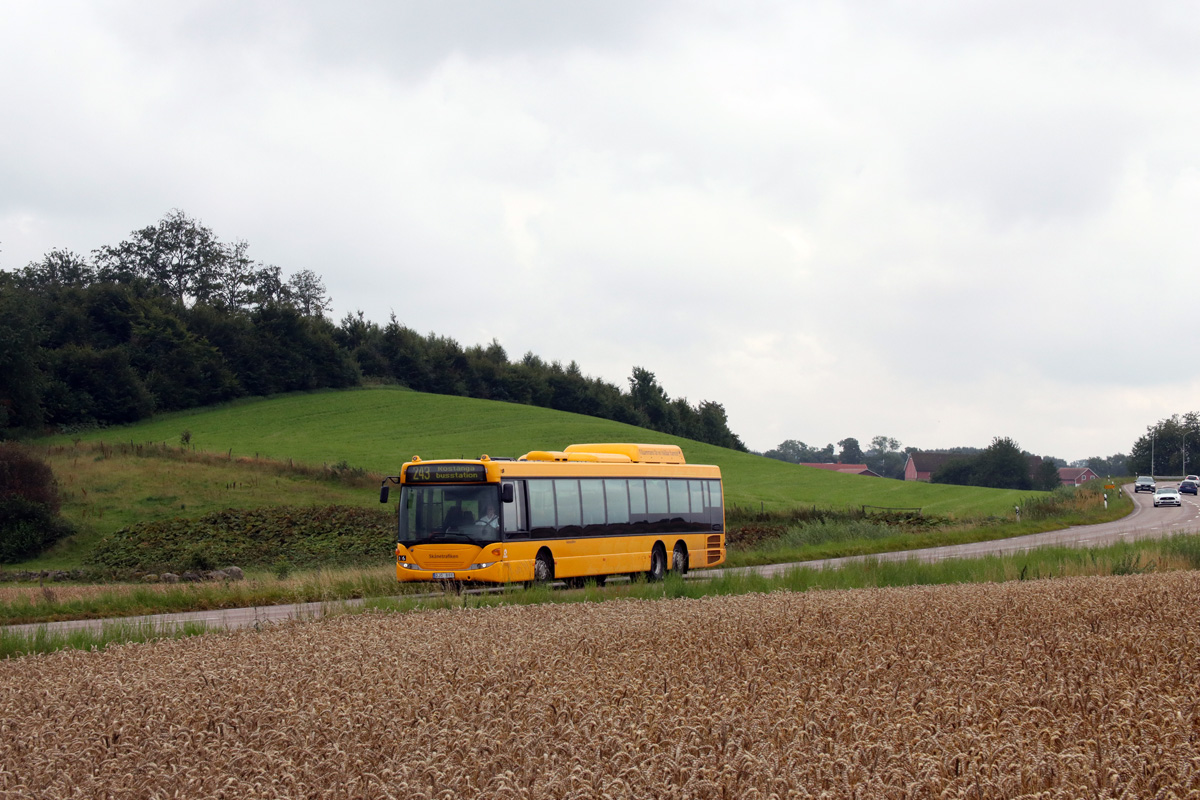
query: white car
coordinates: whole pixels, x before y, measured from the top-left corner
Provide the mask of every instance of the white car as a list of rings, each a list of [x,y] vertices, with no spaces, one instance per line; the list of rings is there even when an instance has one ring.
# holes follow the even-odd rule
[[[1153,503],[1155,507],[1167,505],[1181,506],[1181,497],[1177,489],[1173,487],[1161,487],[1156,490]]]

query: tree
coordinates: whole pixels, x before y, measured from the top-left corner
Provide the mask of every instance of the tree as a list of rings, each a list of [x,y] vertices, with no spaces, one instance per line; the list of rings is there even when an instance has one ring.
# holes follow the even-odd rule
[[[44,377],[40,368],[41,354],[39,325],[30,293],[19,289],[9,273],[0,273],[0,431],[6,428],[35,428],[43,422],[40,393]]]
[[[845,464],[861,464],[864,460],[864,455],[856,438],[846,438],[837,443],[840,449],[837,462]]]
[[[822,449],[813,448],[801,441],[795,440],[786,440],[775,448],[762,454],[766,457],[793,463],[834,463],[834,445],[828,444]]]
[[[729,428],[725,410],[721,404],[709,401],[705,401],[700,404],[698,411],[699,434],[696,438],[702,441],[722,447],[741,451],[745,451],[745,446],[739,437],[732,433]]]
[[[996,437],[988,448],[976,459],[973,477],[973,485],[995,488],[1032,489],[1029,460],[1014,441],[1007,437]]]
[[[1128,457],[1122,453],[1117,453],[1107,457],[1095,456],[1073,462],[1069,466],[1080,468],[1089,468],[1098,476],[1123,476],[1129,474]]]
[[[290,290],[282,278],[282,270],[279,266],[270,265],[259,268],[253,275],[252,280],[253,289],[251,293],[252,301],[258,310],[265,308],[290,304]]]
[[[931,482],[978,486],[992,488],[1027,489],[1033,488],[1030,459],[1011,438],[997,436],[988,448],[976,454],[964,453],[962,457],[948,461],[931,476]],[[1049,464],[1053,469],[1054,463],[1050,459]],[[1057,486],[1057,474],[1055,470],[1055,481]],[[957,448],[964,451],[971,448]]]
[[[863,456],[864,461],[872,471],[884,477],[898,479],[903,478],[904,470],[907,460],[907,454],[901,449],[902,445],[897,439],[885,436],[874,436],[871,441],[871,447]]]
[[[1200,463],[1200,417],[1194,411],[1181,416],[1176,414],[1147,428],[1147,432],[1135,442],[1127,459],[1127,472],[1133,474],[1183,475],[1195,472]]]
[[[663,432],[672,433],[670,426],[670,400],[666,393],[658,383],[653,373],[641,367],[635,366],[629,379],[630,395],[634,408],[644,417],[649,427]]]
[[[219,284],[209,300],[212,304],[230,311],[248,309],[254,300],[256,273],[254,266],[247,255],[248,245],[245,241],[240,240],[226,247],[226,257]]]
[[[130,239],[115,246],[102,247],[94,252],[101,279],[121,282],[140,277],[162,288],[182,306],[189,300],[208,303],[220,296],[227,256],[226,249],[209,228],[188,217],[182,210],[174,209],[155,225],[133,232]]]
[[[975,468],[978,457],[965,456],[961,458],[952,459],[946,462],[933,473],[930,478],[932,483],[937,483],[959,485],[975,485]]]
[[[305,316],[322,316],[331,304],[322,280],[315,272],[306,269],[293,274],[286,283],[287,295],[294,306]]]
[[[1058,468],[1052,458],[1044,458],[1038,468],[1033,480],[1033,487],[1038,490],[1051,491],[1059,487],[1061,483],[1058,473]]]
[[[82,256],[66,250],[54,249],[39,262],[32,262],[18,273],[23,284],[34,287],[85,286],[92,282],[96,276],[95,270]]]

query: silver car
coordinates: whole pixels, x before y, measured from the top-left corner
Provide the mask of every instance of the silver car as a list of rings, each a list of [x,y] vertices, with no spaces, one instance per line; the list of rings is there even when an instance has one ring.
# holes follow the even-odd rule
[[[1173,487],[1161,487],[1156,490],[1153,503],[1155,507],[1170,505],[1181,506],[1181,496],[1177,489]]]

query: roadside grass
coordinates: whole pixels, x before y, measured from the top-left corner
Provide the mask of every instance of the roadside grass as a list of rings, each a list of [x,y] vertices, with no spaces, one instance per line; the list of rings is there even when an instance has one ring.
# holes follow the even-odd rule
[[[93,619],[314,602],[334,601],[397,594],[418,589],[397,586],[394,564],[370,568],[322,569],[300,572],[281,578],[269,572],[249,572],[244,580],[212,583],[148,584],[57,584],[0,586],[0,625],[9,625],[84,619]]]
[[[758,516],[773,533],[745,546],[730,546],[727,555],[727,567],[737,567],[875,554],[1010,538],[1061,529],[1076,525],[1097,524],[1121,519],[1133,510],[1133,500],[1120,490],[1106,491],[1095,482],[1078,488],[1068,487],[1051,492],[1028,495],[1022,503],[1020,519],[995,517],[963,520],[932,520],[928,527],[916,526],[908,529],[876,521],[869,515],[843,520],[820,520],[780,523],[777,516],[763,515]]]
[[[424,459],[520,455],[534,449],[560,449],[571,443],[618,441],[658,442],[680,444],[689,463],[715,463],[723,469],[727,506],[760,511],[787,509],[802,503],[834,508],[871,506],[921,508],[925,513],[959,517],[1007,515],[1029,492],[940,485],[839,474],[725,449],[598,418],[517,404],[414,392],[394,387],[365,387],[356,389],[285,395],[163,415],[132,425],[38,439],[39,445],[68,445],[77,441],[178,446],[186,430],[191,447],[235,460],[239,457],[330,466],[341,464],[350,469],[393,476],[416,453]],[[187,484],[179,484],[180,491],[166,492],[191,508]]]
[[[183,638],[212,632],[203,623],[169,624],[160,625],[116,621],[105,625],[100,632],[85,630],[57,632],[41,628],[30,634],[0,628],[0,660],[37,654],[44,654],[66,649],[97,651],[106,649],[109,645],[134,643]]]

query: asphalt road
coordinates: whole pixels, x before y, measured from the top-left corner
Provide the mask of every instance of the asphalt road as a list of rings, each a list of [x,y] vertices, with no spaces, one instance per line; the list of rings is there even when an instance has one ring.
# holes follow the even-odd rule
[[[1176,532],[1200,530],[1200,503],[1195,496],[1183,495],[1183,506],[1154,508],[1152,494],[1133,492],[1130,483],[1122,489],[1134,499],[1134,511],[1118,521],[992,541],[872,555],[730,569],[731,573],[756,572],[770,577],[798,567],[825,568],[866,559],[902,561],[912,559],[929,562],[1019,552],[1049,545],[1085,547],[1103,545],[1119,541],[1161,537]],[[256,627],[298,619],[316,619],[333,610],[359,605],[360,601],[349,600],[330,603],[314,603],[177,613],[104,620],[79,620],[11,626],[7,630],[29,634],[41,628],[59,633],[85,629],[99,630],[106,624],[150,625],[159,628],[202,622],[209,628],[239,628]],[[696,579],[721,574],[715,569],[691,573]]]
[[[1080,547],[1099,546],[1117,542],[1160,537],[1179,532],[1200,530],[1200,503],[1194,495],[1182,495],[1182,507],[1154,507],[1152,493],[1133,493],[1131,483],[1121,489],[1134,499],[1134,510],[1124,518],[1113,522],[1094,525],[1077,526],[1050,532],[990,541],[879,554],[865,557],[860,556],[746,568],[731,571],[739,572],[752,570],[767,576],[779,574],[799,566],[824,568],[869,558],[877,560],[904,561],[912,559],[928,562],[1020,552],[1051,545]],[[1159,486],[1176,486],[1172,481]]]

